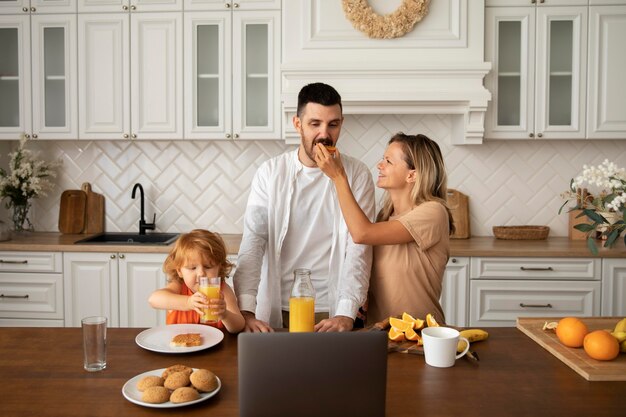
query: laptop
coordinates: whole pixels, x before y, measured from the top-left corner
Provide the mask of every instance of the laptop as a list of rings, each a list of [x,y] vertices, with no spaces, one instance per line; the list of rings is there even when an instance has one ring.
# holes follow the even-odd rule
[[[278,332],[274,333],[241,333],[238,337],[239,408],[241,417],[299,417],[316,416],[330,417],[339,416],[380,417],[385,415],[387,355],[387,336],[385,332],[309,333]]]

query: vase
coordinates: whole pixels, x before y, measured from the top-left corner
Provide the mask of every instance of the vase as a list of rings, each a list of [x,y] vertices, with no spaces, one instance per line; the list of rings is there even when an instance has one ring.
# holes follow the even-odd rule
[[[13,230],[17,232],[28,231],[33,231],[33,226],[28,217],[29,211],[31,207],[31,203],[26,201],[26,204],[11,204],[12,212]]]

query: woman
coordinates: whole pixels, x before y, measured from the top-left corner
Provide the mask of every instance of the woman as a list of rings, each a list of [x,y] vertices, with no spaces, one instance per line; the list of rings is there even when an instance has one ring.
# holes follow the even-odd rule
[[[433,314],[438,322],[445,323],[445,318],[439,302],[444,271],[449,257],[449,237],[454,231],[454,224],[446,202],[447,194],[447,177],[442,155],[438,144],[424,135],[407,135],[399,133],[391,137],[383,158],[377,165],[379,172],[377,186],[385,190],[383,204],[375,223],[371,222],[359,207],[353,196],[341,162],[340,152],[336,150],[334,156],[321,144],[317,145],[315,158],[319,167],[334,183],[343,215],[354,243],[374,245],[374,255],[368,300],[367,321],[371,324],[406,311],[414,317],[423,318],[429,313]]]

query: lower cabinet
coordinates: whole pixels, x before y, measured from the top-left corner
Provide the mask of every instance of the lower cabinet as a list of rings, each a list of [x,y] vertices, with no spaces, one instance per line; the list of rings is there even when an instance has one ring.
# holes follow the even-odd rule
[[[63,282],[61,253],[55,252],[17,252],[1,251],[0,256],[0,327],[12,326],[21,327],[63,327]]]
[[[469,326],[515,326],[517,317],[596,316],[601,315],[601,263],[599,259],[581,258],[477,258],[471,258],[469,308]]]
[[[165,323],[165,311],[152,309],[148,304],[148,297],[152,291],[165,285],[165,276],[161,269],[167,254],[124,253],[74,252],[65,252],[63,256],[65,298],[64,302],[65,320],[65,327],[80,327],[82,317],[101,315],[108,317],[110,327],[151,327]]]
[[[607,316],[626,317],[626,259],[612,258],[613,259],[604,258],[602,262],[602,316]]]
[[[468,302],[470,257],[451,257],[449,260],[445,270],[440,301],[446,320],[446,325],[465,327],[469,321],[467,317],[469,306]]]

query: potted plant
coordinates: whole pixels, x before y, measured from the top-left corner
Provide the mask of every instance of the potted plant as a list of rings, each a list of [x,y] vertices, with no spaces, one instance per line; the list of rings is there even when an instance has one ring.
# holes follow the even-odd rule
[[[25,148],[28,139],[22,134],[17,150],[9,154],[10,159],[8,172],[4,168],[0,168],[0,199],[7,199],[5,206],[12,211],[13,230],[18,231],[33,231],[33,226],[28,216],[32,199],[46,195],[46,191],[53,188],[53,184],[49,179],[56,176],[54,169],[60,164],[56,162],[48,162],[38,159],[38,155]]]
[[[567,211],[582,210],[577,217],[586,216],[590,221],[589,223],[577,224],[574,228],[587,234],[587,246],[594,255],[598,254],[596,241],[598,237],[605,241],[604,247],[611,247],[626,229],[626,177],[626,169],[617,167],[616,164],[605,159],[600,165],[596,166],[583,165],[583,170],[581,174],[571,180],[569,190],[561,195],[566,200],[559,210],[559,215],[565,206],[574,198],[577,204]],[[587,189],[594,192],[587,194]],[[626,235],[624,241],[626,245]]]

